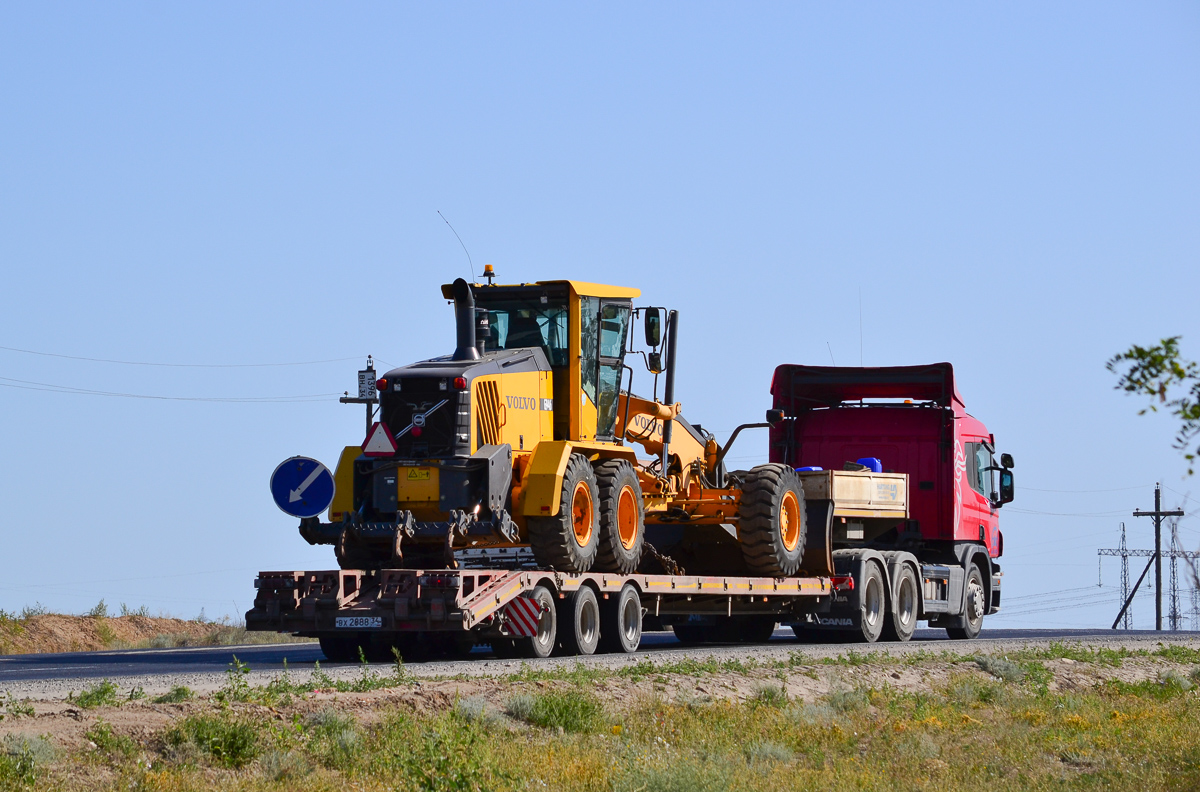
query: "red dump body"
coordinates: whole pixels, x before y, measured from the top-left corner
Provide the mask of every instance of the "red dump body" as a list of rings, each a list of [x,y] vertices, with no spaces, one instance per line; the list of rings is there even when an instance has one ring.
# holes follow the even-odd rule
[[[917,528],[924,540],[984,542],[993,558],[1003,552],[998,515],[992,504],[995,487],[993,472],[994,439],[983,424],[966,412],[964,403],[956,388],[951,363],[940,363],[921,366],[864,368],[782,365],[776,369],[771,389],[776,409],[783,409],[788,419],[771,431],[770,460],[798,468],[811,466],[841,471],[846,463],[872,457],[880,460],[883,472],[907,473],[909,482],[910,529]]]

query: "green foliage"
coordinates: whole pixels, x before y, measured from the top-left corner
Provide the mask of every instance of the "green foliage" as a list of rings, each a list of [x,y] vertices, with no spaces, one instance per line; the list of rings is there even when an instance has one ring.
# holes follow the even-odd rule
[[[860,688],[852,689],[839,689],[831,691],[826,697],[829,706],[838,712],[847,713],[863,709],[868,706],[870,702],[866,691]]]
[[[12,734],[4,736],[0,743],[0,782],[8,786],[26,786],[34,784],[41,768],[54,760],[56,752],[51,744],[43,738],[24,734]]]
[[[98,619],[107,618],[109,615],[107,606],[104,599],[101,599],[96,606],[86,613],[87,616]]]
[[[144,605],[135,610],[129,609],[123,601],[120,605],[120,615],[123,617],[134,616],[145,617],[149,618],[150,614],[147,607]]]
[[[1162,645],[1156,650],[1151,653],[1154,656],[1181,663],[1200,663],[1200,649],[1173,643]]]
[[[110,724],[99,718],[96,723],[84,735],[96,745],[97,749],[107,754],[114,759],[126,759],[137,753],[138,747],[134,740],[128,736],[114,733]]]
[[[189,716],[168,729],[164,736],[164,743],[178,757],[186,759],[191,753],[188,749],[196,749],[218,764],[229,768],[240,768],[252,760],[259,754],[259,725],[253,721],[224,714]]]
[[[292,751],[271,750],[263,754],[259,760],[259,767],[264,777],[275,783],[288,782],[296,782],[312,773],[312,766],[302,754]]]
[[[594,695],[577,689],[569,689],[561,691],[549,691],[531,695],[527,694],[519,695],[510,700],[506,711],[513,717],[544,728],[561,729],[568,732],[586,732],[595,730],[603,724],[603,707]]]
[[[33,605],[23,607],[19,619],[25,621],[37,616],[47,615],[50,609],[38,602]]]
[[[783,685],[766,683],[758,686],[754,696],[749,700],[753,705],[780,708],[785,707],[789,700],[785,687]]]
[[[414,781],[418,792],[483,792],[497,788],[495,780],[511,780],[487,767],[484,760],[486,751],[475,729],[457,729],[444,727],[426,730],[403,761],[405,774]]]
[[[747,745],[744,752],[748,762],[753,763],[787,763],[793,761],[795,757],[795,753],[789,747],[767,740],[753,742]]]
[[[82,708],[87,709],[103,706],[116,706],[119,702],[117,694],[118,689],[116,684],[106,678],[78,694],[71,692],[67,700]]]
[[[328,768],[347,770],[353,766],[362,750],[362,741],[357,722],[353,717],[341,713],[331,707],[326,707],[307,718],[306,724],[311,736],[310,750],[315,754],[319,762]]]
[[[1115,389],[1150,398],[1149,405],[1138,412],[1157,411],[1160,405],[1179,419],[1181,424],[1176,436],[1175,447],[1183,452],[1189,464],[1189,476],[1194,472],[1192,465],[1200,452],[1200,446],[1194,451],[1189,450],[1191,443],[1200,433],[1200,365],[1181,356],[1179,349],[1180,335],[1163,339],[1156,345],[1144,348],[1135,344],[1106,363],[1107,370],[1120,376]]]
[[[234,702],[245,702],[253,700],[256,696],[248,681],[249,668],[248,664],[241,662],[235,654],[226,672],[226,684],[213,694],[213,698],[219,703],[227,705]]]
[[[614,786],[615,792],[726,792],[733,784],[736,769],[733,763],[701,759],[687,756],[673,762],[648,765],[636,757],[630,759]]]
[[[1021,682],[1025,676],[1025,671],[1017,664],[1003,657],[985,656],[976,657],[975,663],[984,671],[1006,682],[1015,683]]]
[[[172,687],[168,692],[153,699],[153,703],[160,704],[182,703],[191,699],[194,697],[194,693],[189,687],[180,685]]]
[[[16,719],[22,717],[32,717],[36,714],[33,705],[26,699],[18,700],[12,696],[11,691],[5,691],[4,711],[0,716],[0,721],[7,717]]]

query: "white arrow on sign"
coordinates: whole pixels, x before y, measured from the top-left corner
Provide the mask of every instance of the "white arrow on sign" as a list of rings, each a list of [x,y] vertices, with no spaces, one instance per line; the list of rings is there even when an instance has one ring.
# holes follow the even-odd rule
[[[322,472],[326,470],[325,465],[318,465],[298,487],[290,491],[289,496],[289,503],[293,503],[301,499],[305,491],[315,482]]]

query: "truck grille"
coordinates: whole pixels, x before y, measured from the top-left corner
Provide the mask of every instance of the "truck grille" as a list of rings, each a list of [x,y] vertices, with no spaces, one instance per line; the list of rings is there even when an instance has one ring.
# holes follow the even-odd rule
[[[482,381],[477,385],[478,433],[480,445],[498,445],[500,441],[500,407],[501,407],[497,383],[493,381]]]
[[[445,378],[402,378],[399,391],[391,390],[382,395],[382,418],[395,438],[398,456],[405,458],[449,457],[455,454],[460,392],[445,388]]]

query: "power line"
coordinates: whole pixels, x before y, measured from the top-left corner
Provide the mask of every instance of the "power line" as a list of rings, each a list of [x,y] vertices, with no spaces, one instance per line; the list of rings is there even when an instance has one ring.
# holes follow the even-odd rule
[[[1073,517],[1088,517],[1111,516],[1125,513],[1124,510],[1119,510],[1102,512],[1084,513],[1060,513],[1023,509],[1010,507],[1011,511],[1022,514],[1028,514],[1048,516]]]
[[[166,396],[104,391],[0,377],[0,387],[68,394],[156,400],[199,402],[234,403],[264,403],[315,402],[338,396],[338,393],[315,394],[284,396],[252,397],[202,397]]]
[[[182,368],[259,368],[301,366],[358,360],[361,356],[311,361],[279,363],[222,364],[165,363],[96,358],[44,352],[4,346],[0,346],[0,350],[40,356],[74,360],[136,366]]]
[[[1093,493],[1116,492],[1147,488],[1142,486],[1136,487],[1109,488],[1093,490],[1071,490],[1045,489],[1030,487],[1022,485],[1020,489],[1042,492],[1063,493],[1075,493],[1082,494]]]

